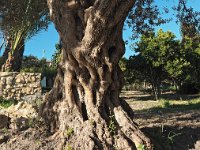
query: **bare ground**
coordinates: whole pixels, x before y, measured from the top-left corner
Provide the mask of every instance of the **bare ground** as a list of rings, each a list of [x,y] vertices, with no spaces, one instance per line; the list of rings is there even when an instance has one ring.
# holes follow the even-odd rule
[[[125,98],[135,112],[135,121],[139,124],[142,129],[152,140],[155,145],[155,149],[162,150],[184,150],[193,149],[200,150],[200,144],[196,141],[200,141],[200,109],[199,104],[195,107],[191,107],[190,105],[186,106],[179,106],[172,108],[163,108],[159,106],[160,102],[155,100],[148,94],[138,91],[127,91],[122,93],[121,97]],[[165,98],[174,99],[182,101],[186,99],[189,101],[190,99],[199,97],[199,95],[177,95],[168,93],[162,96]]]
[[[135,117],[134,119],[143,131],[151,138],[154,145],[154,150],[186,150],[191,149],[200,150],[200,104],[195,105],[198,107],[192,107],[188,104],[188,108],[184,106],[180,106],[172,108],[164,108],[160,107],[159,101],[155,101],[150,95],[142,92],[136,91],[125,91],[127,92],[122,92],[121,97],[125,98],[135,112]],[[17,130],[5,129],[0,130],[0,150],[55,150],[60,149],[54,145],[57,145],[62,141],[53,136],[46,133],[45,127],[41,128],[41,122],[37,127],[38,121],[34,126],[30,128],[18,131]],[[190,99],[199,97],[199,95],[191,95],[187,96],[170,94],[165,94],[164,97],[166,99],[171,99],[182,100],[186,99],[189,101]],[[64,148],[65,149],[70,149],[70,145]],[[145,150],[144,148],[140,150]]]

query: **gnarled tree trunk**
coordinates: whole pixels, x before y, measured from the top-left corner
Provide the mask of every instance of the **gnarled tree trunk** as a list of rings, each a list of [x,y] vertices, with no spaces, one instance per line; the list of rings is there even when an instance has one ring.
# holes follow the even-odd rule
[[[64,137],[60,148],[64,146],[69,146],[75,149],[110,149],[117,148],[132,149],[144,145],[150,149],[150,141],[139,129],[132,120],[130,112],[125,109],[125,102],[119,98],[123,82],[123,76],[118,64],[119,60],[124,53],[124,43],[122,37],[122,32],[124,21],[129,11],[134,4],[134,0],[64,0],[49,0],[48,3],[51,17],[62,40],[62,54],[63,56],[53,88],[47,96],[46,100],[41,109],[41,114],[48,125],[52,133],[60,133],[58,137]]]

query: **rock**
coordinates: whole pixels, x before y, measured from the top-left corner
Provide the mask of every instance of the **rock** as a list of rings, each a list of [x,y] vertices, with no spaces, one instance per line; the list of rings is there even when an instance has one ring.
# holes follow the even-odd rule
[[[16,80],[16,83],[20,83],[21,81],[20,77],[19,79],[18,77]]]
[[[32,83],[33,82],[37,81],[36,80],[36,79],[33,75],[31,78]]]
[[[16,130],[20,131],[25,130],[29,128],[29,119],[24,117],[21,117],[17,118],[12,118],[11,121],[10,128]]]
[[[11,118],[3,114],[0,114],[0,129],[7,128],[9,125],[10,124],[10,120]]]
[[[35,92],[36,93],[42,93],[40,82],[41,74],[39,73],[23,73],[11,72],[7,73],[3,72],[0,72],[0,96],[1,96],[6,99],[11,98],[18,100],[23,99],[21,98],[25,95],[32,95],[34,99]]]
[[[9,108],[5,110],[9,115],[9,117],[14,118],[12,117],[19,118],[21,117],[28,118],[30,117],[33,118],[37,116],[37,112],[36,111],[33,107],[33,106],[26,102],[20,102],[16,105],[13,105],[9,107]]]
[[[10,72],[0,72],[0,77],[5,77],[10,76],[14,73]]]
[[[8,141],[9,137],[8,135],[0,135],[0,144],[1,144]]]
[[[4,77],[2,77],[0,81],[0,84],[4,85],[6,82],[6,78]]]
[[[196,142],[195,145],[195,149],[193,150],[200,150],[200,140]]]
[[[13,86],[10,85],[6,85],[6,89],[9,89]]]
[[[5,128],[9,127],[8,126],[12,129],[20,131],[25,130],[30,127],[30,121],[38,116],[38,114],[31,104],[30,104],[26,102],[20,102],[16,105],[13,105],[6,109],[1,110],[0,113],[3,115],[0,115],[0,129]],[[8,117],[3,114],[8,114],[9,117]]]
[[[15,90],[14,88],[10,90],[12,91],[10,92],[15,93],[16,89]]]
[[[12,85],[13,83],[13,76],[12,78],[11,76],[6,79],[6,84],[8,85]]]
[[[34,94],[36,95],[26,95],[22,97],[22,101],[23,100],[29,103],[30,104],[35,105],[36,103],[36,101],[40,100],[41,102],[43,98],[41,94],[39,93]]]
[[[28,87],[27,87],[25,91],[26,91],[27,94],[30,94],[32,92],[32,88]]]

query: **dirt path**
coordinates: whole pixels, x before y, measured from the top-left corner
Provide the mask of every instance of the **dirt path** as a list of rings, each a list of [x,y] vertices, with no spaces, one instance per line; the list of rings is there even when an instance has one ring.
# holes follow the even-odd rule
[[[122,93],[121,97],[125,98],[135,112],[135,121],[139,124],[142,129],[152,140],[155,144],[155,149],[162,150],[184,150],[193,149],[200,150],[200,146],[197,141],[200,141],[200,109],[195,109],[187,110],[189,109],[171,108],[164,108],[160,107],[160,102],[155,100],[148,94],[137,91],[128,91]],[[195,148],[195,142],[198,143]]]

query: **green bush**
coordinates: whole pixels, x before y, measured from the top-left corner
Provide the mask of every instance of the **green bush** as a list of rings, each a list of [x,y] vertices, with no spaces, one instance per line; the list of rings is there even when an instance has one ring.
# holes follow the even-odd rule
[[[12,99],[7,100],[1,97],[0,98],[0,107],[7,108],[14,104],[16,104],[16,101]]]
[[[22,65],[20,72],[24,72],[37,73],[41,73],[42,75],[42,79],[45,75],[47,79],[51,78],[52,79],[56,76],[57,70],[58,69],[53,66],[48,64],[47,60],[43,58],[44,59],[39,60],[39,59],[33,56],[26,56],[23,58]]]

